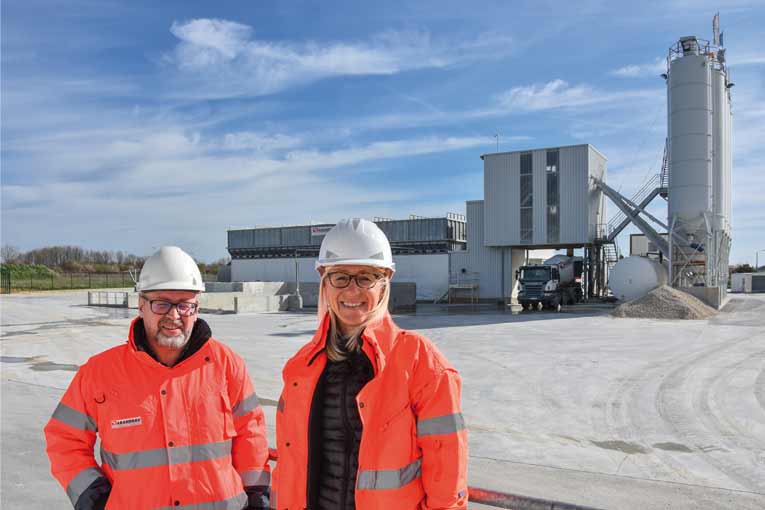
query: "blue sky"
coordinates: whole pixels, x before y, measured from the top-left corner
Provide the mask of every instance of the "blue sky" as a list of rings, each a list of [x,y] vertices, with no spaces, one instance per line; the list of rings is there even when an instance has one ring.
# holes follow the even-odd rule
[[[206,262],[225,256],[227,228],[335,221],[344,216],[395,217],[464,212],[465,200],[482,198],[482,153],[496,151],[496,132],[503,151],[590,142],[609,158],[609,183],[629,195],[659,169],[666,134],[665,87],[659,76],[669,45],[685,34],[711,39],[711,19],[719,9],[733,79],[734,159],[733,263],[753,262],[756,249],[765,249],[765,183],[760,146],[765,138],[765,54],[762,38],[765,15],[764,1],[574,2],[234,2],[66,0],[10,0],[2,6],[2,240],[23,250],[60,243],[149,255],[158,245],[178,244]]]

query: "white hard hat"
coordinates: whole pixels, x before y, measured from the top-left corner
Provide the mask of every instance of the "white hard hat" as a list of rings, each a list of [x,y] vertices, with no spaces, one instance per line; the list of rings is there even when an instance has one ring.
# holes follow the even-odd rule
[[[392,259],[392,252],[388,239],[379,227],[374,223],[364,219],[355,218],[340,220],[325,236],[320,247],[319,257],[316,263],[316,268],[338,265],[356,265],[369,266],[389,269],[395,272],[395,264]]]
[[[148,258],[142,267],[135,291],[144,292],[163,290],[184,290],[202,292],[206,289],[198,267],[192,257],[176,246],[165,246]]]

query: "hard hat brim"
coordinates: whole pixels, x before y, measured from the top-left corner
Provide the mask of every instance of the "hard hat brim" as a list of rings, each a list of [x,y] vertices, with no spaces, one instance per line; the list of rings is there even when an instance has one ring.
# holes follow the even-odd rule
[[[334,259],[331,261],[324,261],[316,260],[315,267],[317,271],[322,267],[329,267],[341,265],[353,265],[373,267],[383,269],[387,269],[394,273],[395,273],[395,263],[392,262],[388,265],[377,259]]]
[[[136,285],[136,289],[138,292],[165,291],[183,291],[204,292],[205,288],[204,284],[200,285],[193,285],[185,281],[175,281],[160,282],[154,285],[150,285],[144,286]]]

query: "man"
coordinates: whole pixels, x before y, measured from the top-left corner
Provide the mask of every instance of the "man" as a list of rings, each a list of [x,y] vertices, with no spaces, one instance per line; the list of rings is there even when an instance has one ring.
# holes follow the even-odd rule
[[[211,337],[209,325],[198,317],[198,297],[205,287],[194,259],[177,247],[163,247],[145,262],[135,289],[139,292],[139,316],[132,321],[127,342],[93,357],[78,371],[45,429],[47,448],[53,475],[65,489],[76,510],[208,509],[213,510],[267,509],[270,474],[264,415],[242,359],[229,348]],[[95,461],[93,449],[97,433],[101,440],[101,466]]]

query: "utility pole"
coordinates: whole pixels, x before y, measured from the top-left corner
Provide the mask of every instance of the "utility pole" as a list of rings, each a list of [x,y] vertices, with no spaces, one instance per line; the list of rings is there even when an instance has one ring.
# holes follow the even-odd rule
[[[760,252],[765,252],[765,249],[761,249],[756,251],[755,271],[756,274],[759,270],[758,256]]]

